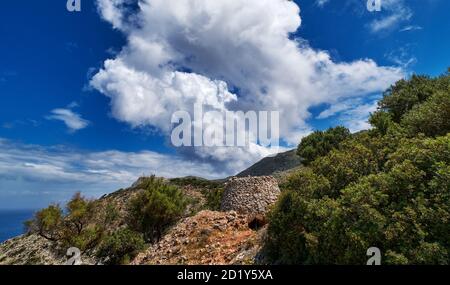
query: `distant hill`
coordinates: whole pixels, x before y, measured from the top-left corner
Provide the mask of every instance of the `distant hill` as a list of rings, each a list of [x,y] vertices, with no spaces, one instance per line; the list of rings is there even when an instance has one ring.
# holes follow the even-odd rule
[[[263,159],[247,169],[238,174],[237,177],[256,176],[263,176],[272,175],[276,176],[276,174],[290,170],[297,167],[301,166],[301,159],[296,153],[296,149],[283,153],[281,153],[273,157],[267,157]]]

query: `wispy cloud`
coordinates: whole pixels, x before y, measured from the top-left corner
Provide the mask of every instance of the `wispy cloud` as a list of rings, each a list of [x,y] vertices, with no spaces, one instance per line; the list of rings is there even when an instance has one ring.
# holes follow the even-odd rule
[[[409,21],[413,16],[413,12],[404,0],[382,0],[382,11],[376,14],[377,16],[380,15],[380,17],[372,21],[369,25],[371,31],[375,33],[392,30],[396,28],[401,24]]]
[[[404,32],[415,31],[422,30],[424,29],[420,26],[412,25],[408,25],[410,26],[407,26],[401,29],[400,32]]]
[[[385,54],[386,59],[387,59],[395,64],[399,66],[401,66],[405,69],[409,69],[412,65],[416,64],[418,60],[415,56],[411,55],[412,54],[411,49],[411,45],[406,45],[395,49],[394,49],[389,52]]]
[[[350,129],[351,132],[357,132],[362,130],[366,130],[372,128],[368,121],[370,114],[376,111],[378,106],[377,102],[379,98],[373,98],[369,101],[365,101],[359,98],[353,98],[339,103],[333,104],[328,108],[320,113],[315,119],[327,119],[332,118],[336,121]]]
[[[8,129],[13,129],[17,127],[28,126],[34,127],[38,127],[41,123],[41,122],[36,120],[30,119],[25,119],[23,120],[19,119],[17,120],[9,121],[1,123],[0,126],[1,128]]]
[[[393,31],[401,25],[409,22],[412,18],[414,14],[412,9],[409,6],[407,1],[403,0],[381,0],[381,11],[376,11],[369,13],[369,17],[370,21],[368,22],[367,26],[372,33],[376,33]],[[367,6],[367,0],[341,0],[337,1],[333,0],[333,1],[342,3],[344,7],[353,7],[358,15],[368,15]],[[316,5],[320,7],[325,7],[331,0],[316,0]],[[409,25],[401,30],[405,31],[409,29],[415,29],[419,27],[413,25]]]
[[[65,109],[61,108],[59,109],[55,109],[51,111],[51,115],[47,116],[46,118],[50,120],[58,120],[64,122],[70,132],[75,132],[85,128],[90,124],[90,122],[84,119],[80,115],[69,109]]]
[[[322,7],[330,1],[328,0],[316,0],[316,4],[320,7]]]
[[[114,150],[95,152],[83,151],[60,146],[46,147],[19,143],[15,141],[0,138],[0,209],[6,205],[2,201],[10,201],[4,196],[22,196],[24,200],[39,195],[44,191],[49,193],[39,198],[45,200],[40,202],[39,206],[52,202],[55,197],[67,198],[77,191],[81,191],[89,196],[99,196],[130,185],[140,176],[153,174],[166,177],[179,177],[191,175],[202,176],[206,178],[222,178],[232,174],[224,172],[215,172],[209,164],[186,160],[180,157],[148,151],[134,152],[126,152]]]

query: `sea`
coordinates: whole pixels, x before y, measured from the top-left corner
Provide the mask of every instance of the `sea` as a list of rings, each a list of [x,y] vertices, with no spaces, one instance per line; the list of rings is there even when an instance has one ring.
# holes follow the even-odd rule
[[[0,243],[1,243],[11,238],[24,234],[24,222],[32,218],[34,214],[35,210],[0,210]]]

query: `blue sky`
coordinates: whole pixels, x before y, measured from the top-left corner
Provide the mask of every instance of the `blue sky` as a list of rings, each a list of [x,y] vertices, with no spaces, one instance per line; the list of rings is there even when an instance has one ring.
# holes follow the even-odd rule
[[[205,19],[187,8],[184,20],[172,21],[177,9],[184,9],[182,2],[154,0],[154,12],[145,5],[140,13],[126,5],[114,6],[110,0],[82,1],[82,12],[68,13],[65,1],[40,0],[24,4],[19,1],[0,1],[0,208],[37,208],[52,202],[64,201],[77,190],[89,196],[98,196],[128,185],[140,175],[153,173],[166,176],[200,175],[208,177],[220,177],[236,173],[260,158],[266,151],[258,148],[249,152],[232,150],[225,154],[216,150],[177,150],[169,144],[163,113],[181,105],[169,106],[159,115],[151,114],[161,101],[164,108],[174,102],[162,100],[172,92],[180,92],[179,100],[186,100],[186,95],[175,86],[158,94],[159,73],[175,74],[182,85],[198,79],[200,84],[188,87],[200,91],[219,80],[227,84],[231,93],[236,93],[238,105],[247,110],[252,99],[263,95],[254,93],[252,86],[267,82],[268,96],[274,104],[254,107],[261,109],[283,106],[284,102],[298,98],[300,105],[282,107],[286,128],[282,130],[283,147],[292,146],[305,134],[313,130],[343,124],[354,130],[364,129],[368,113],[374,109],[382,89],[397,79],[415,73],[434,75],[442,74],[450,64],[450,24],[448,20],[449,0],[385,0],[382,12],[368,12],[364,0],[295,1],[300,8],[300,17],[294,17],[295,6],[285,7],[281,0],[264,0],[267,10],[255,1],[236,1],[236,5],[227,9],[231,14],[227,15],[220,5],[205,8],[204,13],[227,19],[219,25],[191,31]],[[135,93],[126,84],[141,88],[155,95],[133,107]],[[233,11],[240,2],[256,11],[262,10],[260,18],[254,18],[250,8],[247,16],[240,16],[239,10]],[[266,37],[259,37],[245,27],[250,24],[257,28],[276,26]],[[282,48],[287,58],[292,55],[292,65],[279,63],[284,55],[276,52]],[[253,85],[240,82],[241,72],[253,71],[245,80]],[[248,41],[243,46],[231,45],[222,50],[226,42]],[[278,33],[289,30],[289,38],[280,38]],[[309,75],[308,67],[324,65]],[[258,71],[265,68],[264,61],[274,73]],[[313,83],[299,84],[306,78],[314,78]],[[166,54],[158,50],[162,45],[171,51]],[[185,42],[190,38],[200,38],[202,42]],[[272,95],[276,87],[285,93]],[[290,44],[295,42],[299,45],[299,53]],[[230,32],[221,30],[219,26],[229,27]],[[331,90],[318,94],[313,90]],[[204,5],[206,1],[201,0],[195,5]],[[177,74],[177,70],[192,74]],[[159,67],[164,59],[167,66]],[[298,30],[290,31],[301,23]],[[106,60],[112,60],[108,68]]]

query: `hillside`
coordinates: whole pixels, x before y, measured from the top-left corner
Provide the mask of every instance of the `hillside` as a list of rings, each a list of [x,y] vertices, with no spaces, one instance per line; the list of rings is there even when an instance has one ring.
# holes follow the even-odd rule
[[[170,265],[174,264],[201,265],[253,264],[257,262],[258,254],[262,246],[262,240],[265,230],[259,231],[255,231],[249,228],[246,215],[240,215],[235,212],[222,213],[222,212],[203,211],[192,217],[187,218],[182,221],[175,227],[159,242],[137,256],[132,263],[135,265]]]
[[[28,223],[28,234],[0,244],[0,264],[62,264],[65,259],[65,250],[70,247],[79,247],[83,253],[82,259],[85,264],[292,264],[318,264],[361,265],[367,263],[367,250],[374,246],[381,251],[384,265],[449,265],[450,259],[450,72],[439,77],[414,76],[408,80],[402,80],[388,90],[379,104],[379,110],[370,115],[371,130],[352,134],[343,126],[315,132],[301,140],[298,151],[302,158],[301,164],[295,150],[264,159],[228,181],[211,181],[194,177],[170,179],[142,177],[128,189],[123,189],[94,201],[85,198],[78,194],[69,201],[64,209],[55,204],[38,212],[33,220]],[[277,178],[260,176],[269,173]]]
[[[137,264],[246,264],[255,262],[263,243],[262,238],[267,230],[255,231],[249,228],[246,216],[233,212],[229,214],[219,212],[222,190],[227,179],[212,181],[197,177],[183,177],[185,178],[166,179],[166,183],[176,185],[189,200],[187,207],[179,222],[175,224],[157,244],[148,244],[132,263]],[[11,239],[0,245],[0,264],[64,264],[67,259],[63,247],[57,243],[46,239],[35,233]],[[95,213],[90,219],[90,224],[102,223],[105,215],[109,208],[113,208],[116,212],[117,217],[106,226],[111,229],[121,229],[125,227],[127,222],[128,206],[131,201],[144,191],[143,186],[147,178],[141,176],[131,187],[108,194],[93,202],[95,206]],[[292,150],[273,157],[267,157],[239,174],[238,177],[273,175],[279,178],[301,165],[300,158],[296,155],[296,151]],[[102,263],[103,259],[95,257],[98,247],[89,250],[82,255],[83,264],[90,265]],[[212,246],[203,248],[207,244]]]
[[[253,231],[249,226],[248,217],[234,212],[225,213],[213,210],[219,210],[220,204],[220,195],[223,184],[215,181],[210,181],[194,177],[164,180],[165,184],[177,186],[188,202],[183,212],[174,224],[165,231],[160,241],[154,243],[148,242],[139,250],[140,254],[134,260],[127,260],[135,264],[245,264],[254,263],[257,255],[262,246],[261,237],[264,230]],[[67,262],[66,251],[68,247],[59,241],[52,241],[43,237],[38,233],[30,233],[7,241],[0,245],[0,265],[63,265]],[[103,224],[106,229],[102,236],[113,235],[127,227],[130,202],[144,192],[149,177],[141,177],[129,188],[119,190],[92,202],[94,215],[90,216],[86,228],[93,227]],[[102,244],[85,249],[81,257],[82,264],[89,265],[109,263],[111,258],[98,257]],[[115,218],[110,220],[105,219],[111,209],[114,209]]]
[[[247,169],[239,173],[236,177],[257,176],[279,176],[281,173],[301,166],[301,158],[296,154],[296,150],[292,150],[290,151],[278,154],[275,156],[267,157],[263,159]]]

